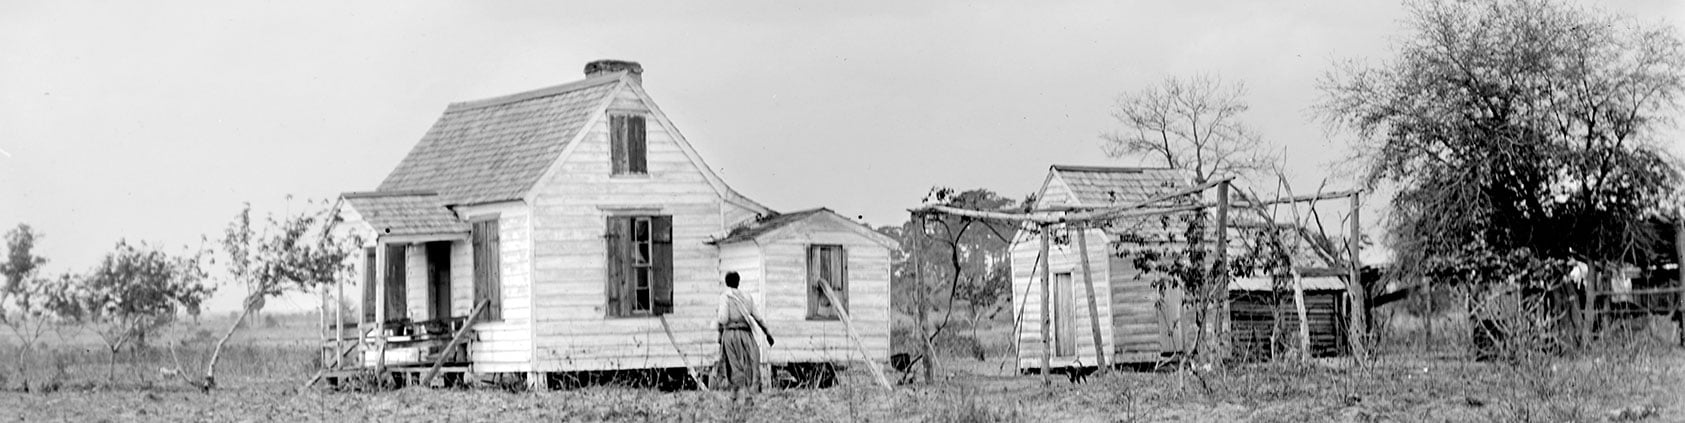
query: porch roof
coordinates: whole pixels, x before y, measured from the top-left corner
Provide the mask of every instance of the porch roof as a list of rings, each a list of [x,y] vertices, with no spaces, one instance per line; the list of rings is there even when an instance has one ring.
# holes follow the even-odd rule
[[[341,197],[380,237],[397,236],[463,233],[470,232],[470,226],[444,205],[441,198],[435,193],[424,191],[377,191],[345,193]]]

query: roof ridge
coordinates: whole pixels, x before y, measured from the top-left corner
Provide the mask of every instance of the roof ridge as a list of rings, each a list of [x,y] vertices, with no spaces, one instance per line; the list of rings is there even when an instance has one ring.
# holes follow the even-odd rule
[[[623,71],[554,86],[483,99],[452,103],[447,106],[445,113],[459,112],[503,105],[523,101],[563,94],[577,90],[619,81],[627,72]]]
[[[1078,171],[1101,172],[1119,172],[1138,173],[1146,171],[1171,170],[1178,170],[1178,169],[1167,167],[1135,167],[1113,166],[1073,165],[1062,165],[1056,164],[1051,166],[1053,170],[1064,171]]]
[[[791,215],[808,214],[823,211],[830,211],[827,207],[820,206],[822,207],[817,207],[806,209],[788,212],[776,213],[768,217],[787,216]]]
[[[346,192],[339,194],[343,198],[372,198],[387,197],[410,196],[437,196],[438,192],[429,190],[396,190],[392,191],[375,191],[353,192]]]

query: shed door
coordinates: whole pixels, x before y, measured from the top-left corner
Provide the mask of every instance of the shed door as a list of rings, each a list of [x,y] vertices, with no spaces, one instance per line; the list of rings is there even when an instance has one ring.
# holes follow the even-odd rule
[[[1076,338],[1074,306],[1075,301],[1072,286],[1072,273],[1064,272],[1055,274],[1053,290],[1055,355],[1063,357],[1076,355]]]
[[[1167,287],[1160,291],[1162,293],[1157,309],[1160,326],[1160,340],[1162,351],[1167,352],[1183,351],[1186,346],[1186,335],[1192,326],[1184,304],[1184,291],[1179,287]]]

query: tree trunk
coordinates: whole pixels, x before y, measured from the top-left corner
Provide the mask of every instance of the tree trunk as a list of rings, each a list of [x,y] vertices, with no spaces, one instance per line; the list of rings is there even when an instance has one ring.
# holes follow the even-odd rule
[[[117,355],[121,345],[118,345],[109,349],[108,362],[107,386],[110,386],[111,382],[115,380],[114,372]]]
[[[922,277],[922,256],[921,252],[924,241],[925,233],[924,215],[915,213],[911,215],[915,223],[916,236],[913,240],[912,257],[913,273],[912,278],[915,289],[916,315],[918,322],[919,334],[923,359],[922,368],[925,385],[933,383],[935,371],[934,350],[927,327],[928,315],[926,301],[926,289]]]
[[[1298,335],[1300,350],[1298,357],[1301,361],[1308,361],[1310,354],[1310,340],[1307,311],[1304,294],[1301,276],[1297,269],[1290,269],[1294,284],[1294,299],[1296,311],[1298,318]]]
[[[215,346],[206,366],[206,369],[202,384],[197,387],[203,391],[208,391],[216,387],[214,375],[215,367],[226,344],[241,325],[248,315],[252,313],[255,308],[248,305],[236,319]]]

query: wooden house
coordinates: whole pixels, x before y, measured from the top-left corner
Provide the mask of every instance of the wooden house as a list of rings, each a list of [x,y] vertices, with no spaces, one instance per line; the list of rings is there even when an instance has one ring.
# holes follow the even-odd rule
[[[1144,243],[1167,243],[1167,236],[1186,226],[1166,225],[1164,220],[1155,217],[1135,220],[1121,219],[1113,227],[1084,229],[1086,248],[1102,344],[1099,348],[1107,363],[1149,363],[1159,360],[1164,354],[1179,351],[1191,340],[1178,289],[1160,290],[1136,267],[1132,257],[1116,254],[1116,249]],[[1081,250],[1073,228],[1057,232],[1046,261],[1042,260],[1036,235],[1022,229],[1012,245],[1013,307],[1023,322],[1017,334],[1019,369],[1039,369],[1042,356],[1040,266],[1046,265],[1051,277],[1051,359],[1053,367],[1090,367],[1097,364],[1089,307],[1089,297],[1081,264]],[[1032,208],[1101,207],[1134,204],[1192,186],[1190,174],[1176,169],[1054,165],[1038,191]]]
[[[823,208],[782,215],[734,191],[703,160],[642,87],[642,66],[634,62],[598,61],[587,64],[584,80],[500,97],[451,104],[375,191],[343,194],[335,231],[359,235],[367,244],[349,295],[361,294],[361,330],[349,336],[362,342],[363,365],[390,367],[431,363],[442,356],[460,370],[477,373],[524,373],[532,384],[549,372],[678,368],[711,364],[719,354],[713,322],[724,273],[737,270],[742,276],[741,288],[754,297],[778,342],[764,352],[773,364],[857,360],[861,357],[816,284],[826,281],[837,290],[872,360],[885,361],[889,354],[889,251],[894,242],[862,225]],[[470,326],[466,317],[482,304],[484,309]],[[457,348],[445,342],[464,332]]]
[[[1041,258],[1039,237],[1030,226],[1018,232],[1011,249],[1013,308],[1021,323],[1016,333],[1019,370],[1039,370],[1043,354],[1041,274],[1044,265],[1049,275],[1050,331],[1051,367],[1092,367],[1100,362],[1096,354],[1103,354],[1107,364],[1154,363],[1180,352],[1190,352],[1196,335],[1193,311],[1183,303],[1187,294],[1171,284],[1155,283],[1169,277],[1163,274],[1144,274],[1134,262],[1142,249],[1164,250],[1185,248],[1190,214],[1114,219],[1108,226],[1082,229],[1061,225],[1054,226],[1047,259]],[[1064,210],[1112,207],[1137,204],[1193,187],[1191,174],[1182,170],[1159,168],[1073,166],[1056,165],[1051,167],[1030,208],[1040,210]],[[1344,343],[1333,324],[1344,311],[1343,304],[1343,283],[1334,277],[1325,291],[1319,287],[1311,292],[1311,319],[1316,351],[1333,351],[1327,342]],[[1228,328],[1252,330],[1259,321],[1254,303],[1261,300],[1256,282],[1230,281],[1231,319],[1246,319],[1247,325]],[[1228,251],[1232,255],[1245,248],[1236,226],[1263,222],[1254,216],[1231,213]],[[1292,253],[1308,263],[1309,252],[1297,251]],[[1094,332],[1097,325],[1101,345],[1095,349]],[[1084,270],[1081,258],[1085,250],[1089,267]],[[1206,194],[1202,201],[1215,201],[1215,194]],[[1092,301],[1085,277],[1092,283]],[[1263,284],[1263,293],[1270,293],[1268,284]]]

